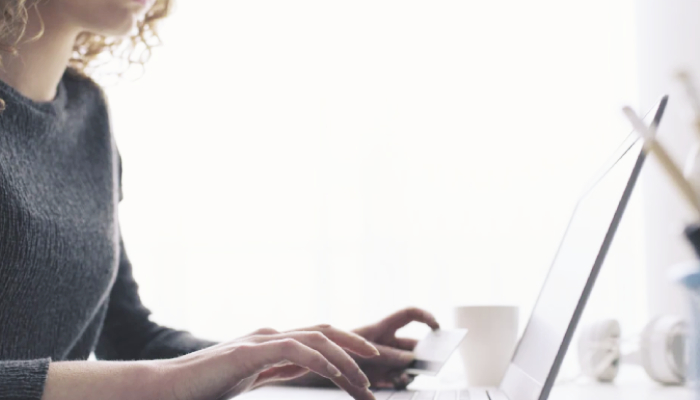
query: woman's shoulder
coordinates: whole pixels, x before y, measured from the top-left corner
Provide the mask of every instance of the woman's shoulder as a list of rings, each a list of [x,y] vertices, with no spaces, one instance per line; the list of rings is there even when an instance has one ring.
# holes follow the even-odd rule
[[[104,104],[106,101],[105,93],[102,87],[94,80],[83,72],[73,67],[67,67],[67,68],[63,76],[64,83],[68,92],[68,96],[72,98],[72,100],[80,100],[92,103],[93,104]]]
[[[73,82],[80,83],[98,88],[100,87],[94,80],[82,71],[79,70],[72,66],[68,66],[64,73],[64,79],[68,80]]]
[[[113,147],[109,107],[104,89],[92,78],[69,66],[65,72],[62,80],[67,99],[66,108],[66,116],[75,120],[71,126],[76,127],[79,133],[87,140],[94,143],[96,141]],[[90,123],[89,130],[85,125]]]

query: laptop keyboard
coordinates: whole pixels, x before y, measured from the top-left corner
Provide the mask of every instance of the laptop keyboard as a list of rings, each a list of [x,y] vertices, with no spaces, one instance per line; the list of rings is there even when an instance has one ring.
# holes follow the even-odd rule
[[[469,400],[470,398],[469,392],[465,390],[460,391],[456,390],[454,391],[442,391],[438,392],[432,391],[415,391],[417,392],[407,391],[397,392],[391,395],[387,400]]]

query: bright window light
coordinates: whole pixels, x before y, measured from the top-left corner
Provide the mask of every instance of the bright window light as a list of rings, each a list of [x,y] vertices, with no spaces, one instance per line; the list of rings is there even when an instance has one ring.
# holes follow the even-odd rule
[[[534,1],[297,0],[181,1],[161,27],[164,46],[156,49],[142,79],[108,87],[114,131],[124,162],[124,200],[120,207],[122,230],[144,303],[152,310],[156,321],[214,339],[230,339],[264,326],[285,329],[326,322],[350,329],[409,305],[425,306],[450,326],[452,306],[463,304],[504,303],[521,305],[526,321],[575,203],[585,184],[630,130],[619,109],[626,104],[638,104],[632,0],[572,2]],[[634,197],[591,301],[589,312],[643,324],[644,287],[641,222],[638,195]],[[633,279],[624,296],[616,289]]]

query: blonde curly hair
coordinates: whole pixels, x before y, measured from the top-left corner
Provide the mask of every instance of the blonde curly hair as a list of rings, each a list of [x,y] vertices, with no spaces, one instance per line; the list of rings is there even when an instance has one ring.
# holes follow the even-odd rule
[[[77,37],[68,66],[84,76],[88,76],[98,66],[116,58],[126,62],[127,69],[133,65],[144,65],[150,57],[152,48],[159,45],[160,41],[156,29],[156,22],[168,15],[172,4],[172,0],[156,0],[143,19],[137,23],[137,32],[127,37],[107,37],[87,32],[83,32]],[[30,9],[39,14],[37,6],[42,2],[52,0],[0,0],[0,7],[3,16],[0,20],[0,52],[5,52],[13,55],[17,55],[17,47],[24,37]],[[43,34],[43,27],[38,34],[25,40],[32,41],[39,39]],[[5,102],[0,98],[0,111],[4,110]],[[100,58],[109,55],[106,61],[100,63]],[[0,66],[2,66],[2,56],[0,56]]]

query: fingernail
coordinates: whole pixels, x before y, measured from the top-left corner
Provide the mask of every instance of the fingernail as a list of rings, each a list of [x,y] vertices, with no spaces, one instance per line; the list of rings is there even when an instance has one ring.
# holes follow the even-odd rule
[[[364,374],[360,374],[358,378],[358,383],[363,387],[368,388],[372,385],[371,384],[369,380]]]
[[[370,390],[366,390],[366,392],[368,399],[372,400],[376,400],[375,396],[373,394]]]
[[[333,365],[332,364],[328,364],[328,368],[327,368],[330,374],[335,377],[339,377],[342,375],[340,371]]]
[[[373,353],[375,356],[379,356],[380,354],[379,350],[373,345],[368,341],[366,341],[366,344],[372,349]]]
[[[405,363],[409,363],[413,361],[415,358],[415,357],[414,353],[405,351],[403,352],[401,352],[399,356],[400,360]]]

